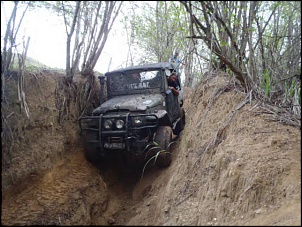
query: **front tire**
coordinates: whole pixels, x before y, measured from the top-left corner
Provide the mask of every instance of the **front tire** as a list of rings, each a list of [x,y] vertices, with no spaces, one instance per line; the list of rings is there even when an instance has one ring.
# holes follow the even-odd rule
[[[185,126],[185,113],[184,108],[181,108],[181,109],[180,113],[181,111],[179,122],[177,122],[177,124],[173,132],[177,137],[183,130]]]
[[[100,153],[98,144],[94,142],[90,142],[92,141],[95,141],[97,138],[97,132],[89,131],[86,132],[85,141],[85,156],[88,161],[95,164],[100,163],[101,159],[102,161],[101,155]]]
[[[182,121],[181,125],[181,129],[182,127],[181,131],[184,129],[186,121],[185,123],[186,119],[185,118],[185,111],[183,107],[181,109],[181,123]]]
[[[158,144],[158,145],[161,149],[157,155],[156,165],[160,167],[168,167],[171,163],[172,162],[171,151],[170,146],[169,146],[172,140],[172,128],[168,126],[159,126],[156,133],[155,140]]]

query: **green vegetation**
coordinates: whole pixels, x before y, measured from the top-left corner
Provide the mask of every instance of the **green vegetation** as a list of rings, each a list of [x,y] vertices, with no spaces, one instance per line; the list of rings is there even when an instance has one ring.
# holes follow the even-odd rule
[[[271,90],[271,81],[270,76],[268,72],[268,70],[265,70],[263,75],[262,86],[263,87],[265,91],[265,95],[269,98]]]
[[[24,65],[24,69],[27,71],[32,71],[49,70],[53,70],[62,72],[64,75],[65,71],[64,69],[57,68],[53,68],[46,65],[30,57],[26,57],[25,63]],[[12,63],[10,67],[11,70],[19,70],[19,63],[18,56],[15,54],[14,53]]]

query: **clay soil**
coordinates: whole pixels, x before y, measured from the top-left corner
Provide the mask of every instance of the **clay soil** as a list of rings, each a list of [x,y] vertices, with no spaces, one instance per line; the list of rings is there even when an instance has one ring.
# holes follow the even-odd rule
[[[261,103],[249,99],[234,82],[222,74],[214,74],[204,80],[195,90],[184,88],[186,119],[186,127],[172,145],[172,164],[167,168],[160,169],[153,165],[146,169],[129,167],[122,160],[113,158],[100,165],[93,165],[85,159],[83,145],[79,137],[77,117],[73,116],[58,124],[57,120],[60,112],[55,100],[58,96],[57,91],[60,75],[47,74],[32,76],[27,83],[34,88],[26,91],[31,120],[21,127],[18,140],[13,143],[10,155],[2,152],[2,190],[1,225],[138,225],[194,225],[215,226],[219,225],[242,226],[256,225],[261,226],[301,226],[301,128],[288,125],[271,118],[271,114],[264,113],[260,108]]]

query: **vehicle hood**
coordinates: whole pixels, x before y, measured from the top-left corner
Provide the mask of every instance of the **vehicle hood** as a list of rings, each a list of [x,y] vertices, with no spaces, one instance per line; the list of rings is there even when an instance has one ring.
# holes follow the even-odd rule
[[[100,106],[93,111],[93,114],[103,114],[107,112],[107,111],[118,110],[139,111],[145,111],[149,108],[151,108],[162,104],[165,100],[164,96],[160,94],[134,94],[136,95],[131,95],[117,96],[112,98],[108,100]]]

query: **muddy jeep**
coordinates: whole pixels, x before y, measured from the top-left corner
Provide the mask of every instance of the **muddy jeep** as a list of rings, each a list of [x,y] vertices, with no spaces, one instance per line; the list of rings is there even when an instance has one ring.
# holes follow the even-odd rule
[[[156,165],[162,167],[166,167],[170,165],[171,161],[171,144],[173,135],[179,135],[184,128],[185,122],[185,113],[182,106],[183,100],[181,100],[169,89],[166,76],[176,69],[171,63],[165,62],[147,65],[133,66],[108,72],[103,77],[99,77],[101,84],[101,101],[101,105],[95,109],[90,116],[81,117],[79,121],[81,133],[85,140],[85,153],[88,161],[95,163],[100,161],[110,154],[120,155],[128,161],[132,161],[134,164],[145,163],[152,158]],[[102,92],[107,90],[106,94]]]

